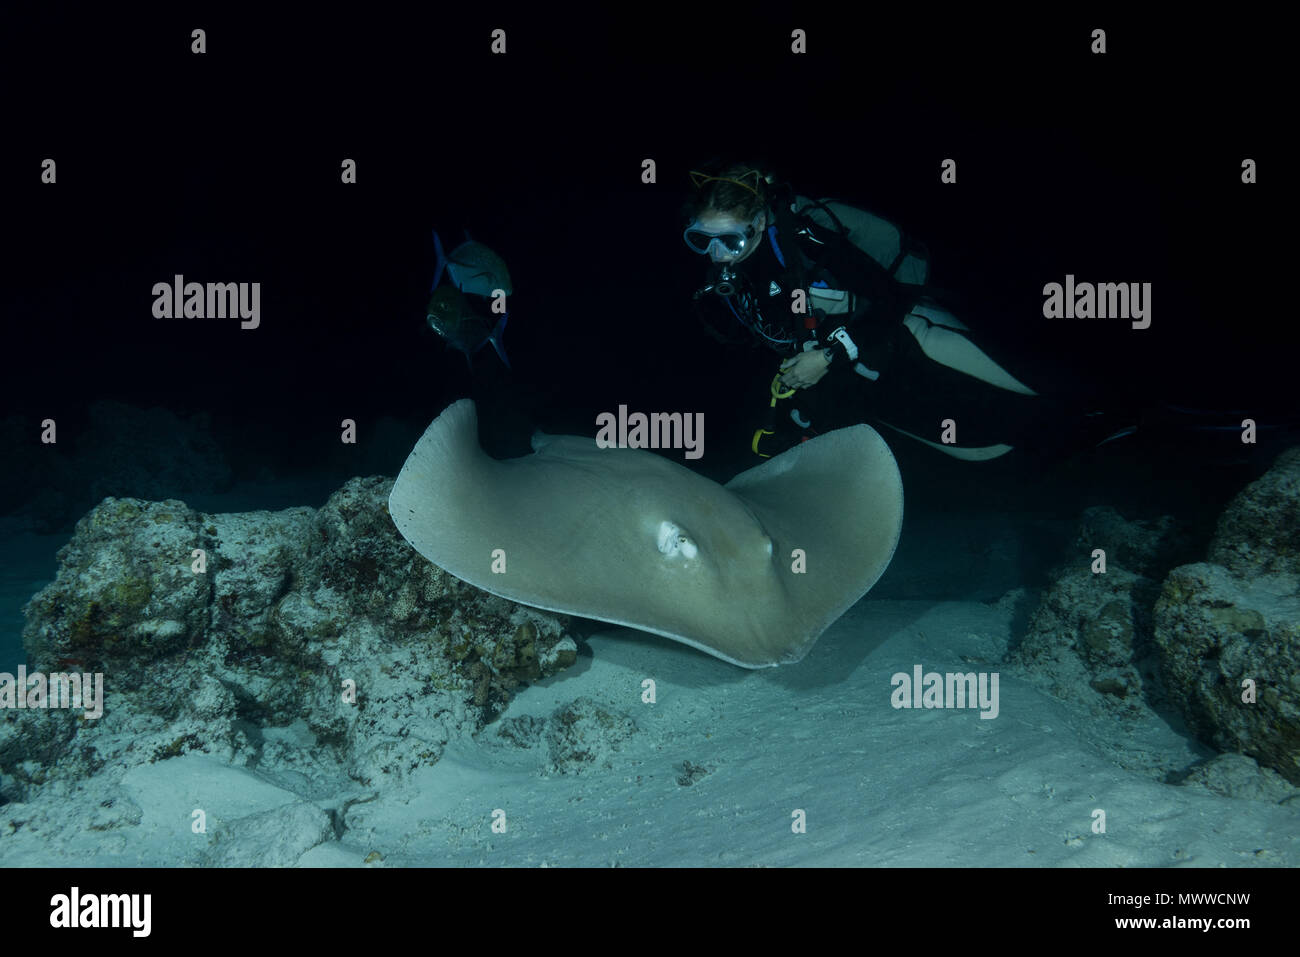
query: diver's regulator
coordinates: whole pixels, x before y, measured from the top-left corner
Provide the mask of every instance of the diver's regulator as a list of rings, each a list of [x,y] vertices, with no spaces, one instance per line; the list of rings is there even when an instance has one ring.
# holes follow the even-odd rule
[[[727,297],[735,295],[739,288],[740,277],[729,265],[724,263],[717,268],[709,284],[699,289],[693,295],[693,299],[698,299],[709,293]]]

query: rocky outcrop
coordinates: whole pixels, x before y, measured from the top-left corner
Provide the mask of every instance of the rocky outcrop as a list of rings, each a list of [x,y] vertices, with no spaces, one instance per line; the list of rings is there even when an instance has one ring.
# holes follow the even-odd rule
[[[421,557],[398,534],[385,508],[392,479],[352,479],[320,509],[204,515],[175,500],[106,499],[79,522],[72,540],[60,551],[58,578],[29,602],[24,636],[30,672],[101,673],[105,682],[102,718],[72,709],[0,710],[0,787],[6,800],[19,803],[46,784],[163,762],[188,753],[202,752],[227,765],[282,775],[319,775],[325,767],[363,786],[436,762],[451,736],[477,730],[499,712],[520,685],[556,672],[574,661],[577,646],[566,633],[567,618],[515,605],[458,581]],[[244,859],[243,846],[224,842],[211,852],[229,863]],[[321,831],[319,815],[302,812],[304,835]]]
[[[1245,754],[1274,769],[1294,785],[1300,785],[1300,448],[1282,454],[1269,472],[1241,492],[1222,513],[1206,562],[1178,567],[1166,578],[1154,610],[1154,635],[1164,678],[1187,723],[1200,738],[1220,750]]]
[[[1112,508],[1098,507],[1085,510],[1067,561],[1058,567],[1011,658],[1026,666],[1031,679],[1057,697],[1079,703],[1093,710],[1133,715],[1146,711],[1160,694],[1152,660],[1150,609],[1158,593],[1160,576],[1177,560],[1186,555],[1189,540],[1187,531],[1167,515],[1153,521],[1128,521]],[[1104,572],[1095,556],[1097,549],[1104,553]]]
[[[1025,666],[1029,679],[1070,704],[1137,720],[1156,711],[1174,711],[1199,741],[1221,752],[1246,756],[1300,786],[1300,448],[1284,453],[1267,474],[1241,492],[1222,512],[1202,563],[1188,552],[1189,538],[1172,519],[1132,523],[1108,509],[1090,509],[1084,516],[1070,563],[1057,570],[1011,659]],[[1173,758],[1151,767],[1177,782],[1198,780]],[[1105,551],[1106,571],[1099,575],[1089,564],[1097,547]],[[1260,771],[1260,793],[1274,793]]]
[[[1223,567],[1236,577],[1245,578],[1276,573],[1300,576],[1300,446],[1282,453],[1267,473],[1236,496],[1221,515],[1206,559]]]

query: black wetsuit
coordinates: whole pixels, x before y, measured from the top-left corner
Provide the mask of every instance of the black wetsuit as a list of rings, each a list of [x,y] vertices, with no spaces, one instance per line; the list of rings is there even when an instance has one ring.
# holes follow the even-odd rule
[[[922,289],[855,268],[851,256],[867,254],[820,246],[788,232],[764,235],[760,249],[732,267],[742,278],[737,295],[712,307],[727,312],[757,340],[784,357],[797,355],[810,337],[823,347],[834,330],[843,326],[859,350],[859,363],[879,376],[873,380],[858,373],[842,348],[820,382],[779,403],[772,436],[760,450],[772,455],[808,436],[868,420],[889,425],[933,443],[941,442],[942,421],[953,418],[957,424],[957,447],[1024,446],[1054,452],[1052,423],[1064,412],[1064,403],[1053,398],[1010,391],[929,358],[904,321],[918,304],[926,308]],[[807,330],[804,318],[790,312],[790,289],[818,284],[853,293],[852,311],[818,316],[814,330]],[[794,408],[812,427],[802,429],[789,415]],[[996,363],[999,358],[983,342],[979,348]],[[831,270],[838,258],[840,276]]]

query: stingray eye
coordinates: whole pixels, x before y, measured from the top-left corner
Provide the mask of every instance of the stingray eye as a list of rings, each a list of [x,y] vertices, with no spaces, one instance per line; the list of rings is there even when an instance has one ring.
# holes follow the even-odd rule
[[[688,534],[674,523],[667,521],[662,521],[659,526],[657,539],[659,551],[667,557],[680,557],[688,559],[696,558],[699,549]]]

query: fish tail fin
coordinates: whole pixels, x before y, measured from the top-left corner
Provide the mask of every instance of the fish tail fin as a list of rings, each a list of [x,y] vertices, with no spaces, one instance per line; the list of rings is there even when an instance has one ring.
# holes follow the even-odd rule
[[[507,369],[512,369],[507,356],[502,342],[502,338],[508,319],[508,313],[504,313],[488,339],[491,343]]]
[[[436,289],[441,279],[447,264],[447,260],[444,251],[439,235],[435,228],[433,235],[435,247],[436,261],[435,273],[431,289]]]

